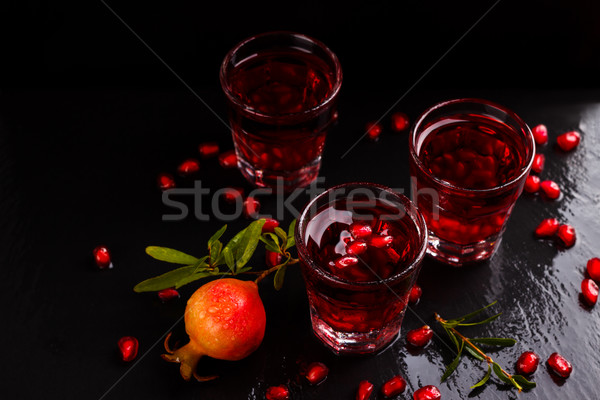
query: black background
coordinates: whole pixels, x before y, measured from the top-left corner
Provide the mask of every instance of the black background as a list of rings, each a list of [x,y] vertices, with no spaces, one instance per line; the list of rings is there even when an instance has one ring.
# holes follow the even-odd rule
[[[221,374],[220,380],[208,384],[182,383],[176,367],[160,360],[161,338],[180,317],[194,285],[182,289],[182,299],[163,305],[152,295],[136,295],[130,290],[136,282],[165,271],[167,266],[146,257],[144,247],[151,244],[170,246],[201,256],[207,239],[223,221],[200,222],[190,216],[182,222],[162,222],[161,216],[172,211],[163,205],[155,180],[158,172],[173,172],[181,159],[197,156],[196,145],[205,140],[217,140],[225,150],[232,147],[228,130],[101,2],[59,3],[2,2],[2,49],[0,113],[0,293],[4,344],[0,389],[7,398],[103,398],[262,399],[267,386],[288,383],[295,399],[353,398],[359,380],[368,379],[378,387],[393,375],[404,374],[410,385],[403,399],[423,384],[439,385],[445,399],[517,397],[515,390],[494,382],[483,390],[468,389],[485,371],[468,359],[448,383],[439,384],[443,368],[453,357],[439,336],[419,354],[404,346],[404,335],[386,352],[373,358],[339,358],[325,350],[311,334],[303,283],[297,270],[290,270],[283,290],[277,294],[266,281],[260,288],[269,320],[262,348],[245,360],[234,363],[205,360],[201,372]],[[344,72],[339,125],[329,135],[321,174],[327,186],[352,180],[369,180],[400,189],[408,188],[407,137],[386,131],[378,143],[362,141],[345,157],[341,156],[362,136],[365,122],[378,118],[401,98],[394,108],[408,113],[413,121],[424,108],[449,97],[480,96],[510,106],[531,125],[544,122],[550,128],[551,142],[540,150],[548,159],[543,176],[559,182],[564,197],[553,203],[531,195],[519,200],[498,254],[489,262],[473,268],[455,269],[426,261],[420,279],[425,296],[407,315],[403,331],[433,322],[433,311],[452,318],[497,299],[504,314],[498,322],[469,334],[509,336],[520,340],[516,347],[492,353],[509,371],[521,351],[533,349],[544,359],[557,350],[574,363],[574,374],[568,381],[553,380],[543,364],[533,377],[539,386],[519,399],[598,398],[600,315],[581,304],[578,295],[586,259],[598,255],[599,123],[600,16],[597,1],[520,2],[503,0],[403,97],[406,93],[494,3],[490,2],[308,2],[293,5],[280,2],[107,3],[222,119],[227,114],[218,82],[218,66],[229,48],[251,34],[277,29],[296,30],[323,40],[340,58]],[[550,242],[536,240],[530,235],[540,219],[554,215],[576,227],[579,239],[574,248],[563,251]],[[214,160],[202,162],[202,186],[213,188],[245,184],[237,171],[223,171]],[[300,363],[321,360],[332,368],[328,381],[314,389],[297,377]],[[134,335],[140,339],[140,361],[131,370],[117,359],[116,342],[122,335]],[[557,134],[579,128],[583,143],[574,153],[564,154],[553,147]],[[111,247],[116,268],[99,272],[91,261],[91,250],[101,242]],[[263,198],[263,211],[276,212],[275,198]],[[248,223],[242,219],[230,223],[230,234]],[[179,187],[192,187],[193,181],[177,178]],[[301,195],[293,204],[301,208],[307,197]],[[182,323],[173,328],[182,336]]]

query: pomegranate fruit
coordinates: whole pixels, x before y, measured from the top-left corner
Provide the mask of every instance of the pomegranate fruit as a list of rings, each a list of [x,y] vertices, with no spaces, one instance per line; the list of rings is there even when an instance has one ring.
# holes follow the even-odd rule
[[[557,138],[557,143],[560,148],[564,151],[570,151],[579,145],[581,138],[580,134],[575,131],[571,131],[560,135]]]
[[[138,340],[134,337],[130,336],[125,336],[120,338],[118,342],[118,346],[121,356],[122,360],[126,362],[130,362],[136,358],[138,352],[139,344]]]
[[[531,351],[527,351],[522,353],[518,359],[516,365],[516,369],[517,373],[523,375],[527,375],[531,374],[536,371],[539,363],[539,356],[535,353]]]
[[[441,399],[441,394],[438,388],[432,385],[428,385],[418,389],[418,390],[414,392],[413,397],[414,400],[437,400]]]
[[[356,396],[356,400],[367,400],[370,398],[374,388],[374,385],[368,381],[364,380],[359,383],[359,385]]]
[[[538,145],[542,145],[548,142],[548,133],[547,128],[545,125],[541,124],[536,126],[532,129],[534,140]]]
[[[559,238],[563,245],[567,247],[571,247],[575,244],[576,240],[576,233],[573,227],[569,225],[564,224],[559,226],[557,233],[558,238]]]
[[[591,279],[592,279],[596,281],[600,281],[600,258],[595,257],[588,260],[586,267],[588,273]]]
[[[405,380],[402,376],[398,375],[392,378],[384,383],[381,389],[382,395],[386,398],[390,398],[395,396],[403,392],[406,388],[407,384]]]
[[[268,267],[273,267],[280,264],[282,260],[283,256],[281,253],[274,252],[269,250],[266,250],[266,263]]]
[[[369,139],[374,140],[372,141],[377,141],[382,132],[382,128],[381,125],[375,122],[368,122],[366,126],[367,136],[368,134]]]
[[[262,228],[262,233],[268,232],[273,233],[275,228],[279,226],[279,222],[277,220],[270,218],[265,218],[265,222]]]
[[[407,334],[407,341],[414,346],[418,347],[422,347],[429,343],[433,336],[433,331],[429,326],[425,325],[423,327],[411,330]]]
[[[206,142],[201,144],[200,144],[198,149],[201,156],[204,159],[210,158],[215,156],[218,155],[219,151],[219,145],[215,142]]]
[[[592,306],[595,305],[598,299],[599,292],[599,288],[597,284],[591,279],[584,279],[581,284],[581,288],[583,297],[588,305]]]
[[[545,156],[542,154],[538,154],[536,155],[535,155],[531,169],[534,172],[540,174],[543,170],[545,163]]]
[[[392,114],[391,119],[391,126],[393,131],[399,132],[403,131],[408,128],[409,124],[409,120],[408,116],[404,113],[400,112],[396,112]]]
[[[159,188],[164,191],[165,190],[171,189],[175,187],[175,182],[173,176],[167,173],[160,173],[157,179]]]
[[[539,177],[534,175],[529,175],[526,179],[525,185],[524,187],[524,191],[528,193],[535,193],[539,191],[540,189],[540,183],[541,181]]]
[[[535,230],[535,235],[539,237],[549,237],[554,236],[557,232],[559,228],[559,223],[558,219],[554,218],[549,218],[543,220],[538,226]]]
[[[409,303],[414,304],[418,302],[422,295],[422,289],[419,285],[415,283],[411,289],[409,296]]]
[[[179,292],[176,289],[172,288],[166,288],[168,289],[159,290],[157,294],[159,298],[162,302],[166,302],[175,298],[179,298],[180,296]]]
[[[228,278],[214,280],[201,286],[188,300],[184,316],[185,328],[190,340],[188,344],[178,349],[172,349],[169,345],[170,332],[165,339],[164,346],[167,353],[162,355],[163,360],[180,364],[180,373],[185,380],[189,380],[193,375],[199,381],[215,380],[216,376],[201,377],[196,372],[196,366],[201,357],[206,356],[221,360],[234,361],[245,358],[257,349],[263,340],[266,322],[265,310],[258,292],[258,288],[255,282]]]
[[[563,378],[568,378],[572,372],[572,366],[570,362],[566,360],[563,356],[556,352],[551,354],[547,361],[548,365],[554,373]]]
[[[110,252],[106,246],[97,246],[93,251],[94,260],[98,268],[103,269],[108,269],[113,268],[113,264],[112,264]]]
[[[279,385],[281,386],[276,386],[270,387],[267,389],[266,394],[265,396],[266,400],[287,400],[290,398],[289,395],[289,389],[284,385]]]
[[[543,193],[550,199],[554,200],[559,198],[561,193],[560,188],[556,182],[549,180],[547,180],[540,183],[540,187]]]
[[[329,371],[328,367],[324,364],[320,362],[312,362],[307,368],[305,375],[306,378],[311,385],[316,385],[324,381],[328,375]]]

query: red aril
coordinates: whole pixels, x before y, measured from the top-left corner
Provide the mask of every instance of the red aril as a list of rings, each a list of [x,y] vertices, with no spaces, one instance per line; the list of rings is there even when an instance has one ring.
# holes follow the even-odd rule
[[[518,359],[516,365],[516,369],[517,373],[523,375],[527,375],[531,374],[536,371],[539,363],[539,356],[535,353],[531,351],[527,351],[522,353]]]
[[[175,298],[179,298],[180,296],[179,292],[176,289],[172,288],[169,288],[165,289],[159,290],[157,294],[160,299],[162,302],[166,302]]]
[[[560,188],[556,182],[549,180],[547,180],[540,183],[540,187],[543,193],[550,199],[556,199],[560,197],[560,192],[561,194]]]
[[[324,364],[319,362],[312,362],[307,368],[305,376],[308,381],[311,385],[316,385],[324,381],[328,375],[329,371],[328,367]]]
[[[289,391],[286,385],[279,385],[281,386],[276,386],[270,387],[267,389],[266,394],[265,396],[266,400],[287,400],[291,397],[289,397]]]
[[[368,134],[369,139],[374,140],[372,141],[377,141],[382,132],[382,128],[381,125],[375,122],[368,122],[366,126],[367,136]]]
[[[229,169],[229,168],[233,168],[237,167],[237,158],[236,154],[234,150],[230,150],[219,155],[218,159],[221,166],[221,167]]]
[[[262,233],[264,233],[268,232],[273,233],[275,228],[279,226],[279,222],[277,220],[270,218],[265,218],[265,222],[262,228]]]
[[[422,347],[429,343],[433,336],[433,332],[429,326],[425,325],[423,327],[411,330],[407,334],[407,341],[414,346],[418,347]]]
[[[405,380],[402,376],[398,375],[392,378],[384,383],[381,389],[381,392],[385,398],[390,398],[395,396],[405,391],[407,385]]]
[[[280,264],[282,259],[282,255],[281,253],[277,253],[269,250],[266,250],[266,262],[267,266],[272,267],[273,267]]]
[[[591,278],[592,279],[596,281],[600,281],[600,258],[595,257],[588,260],[586,267],[588,273]]]
[[[178,173],[183,176],[189,176],[194,174],[200,170],[200,165],[197,159],[187,159],[178,166]]]
[[[388,236],[380,235],[372,235],[368,241],[368,245],[377,248],[382,248],[387,247],[393,243],[394,237],[392,236],[386,235]]]
[[[563,356],[555,352],[556,353],[552,353],[547,362],[552,371],[559,376],[563,378],[568,378],[572,371],[572,366],[570,362],[566,360]]]
[[[243,204],[243,213],[246,218],[256,218],[260,209],[260,202],[254,198],[252,197],[247,197]]]
[[[359,385],[356,396],[356,400],[367,400],[370,398],[374,388],[374,385],[368,381],[364,380],[359,383]]]
[[[554,218],[549,218],[543,220],[538,226],[535,230],[535,235],[539,237],[550,237],[555,235],[558,231],[559,227],[559,223],[558,219]]]
[[[413,397],[414,400],[437,400],[441,399],[441,394],[438,388],[432,385],[428,385],[421,388],[414,392]]]
[[[167,173],[160,173],[158,176],[157,180],[159,188],[164,191],[165,190],[171,189],[175,187],[175,183],[174,179],[172,175]]]
[[[415,283],[411,289],[409,296],[409,303],[414,304],[416,304],[419,300],[422,294],[422,289],[419,285]]]
[[[571,131],[560,135],[557,138],[557,143],[560,148],[564,151],[568,151],[572,150],[579,145],[581,137],[579,133],[575,131]]]
[[[576,240],[576,233],[573,227],[569,225],[563,224],[558,229],[557,235],[560,240],[565,247],[571,247],[575,244]]]
[[[533,136],[535,141],[537,145],[542,145],[548,142],[548,133],[547,128],[545,125],[541,124],[536,126],[532,129]]]
[[[372,230],[371,226],[363,223],[357,222],[355,222],[350,225],[349,229],[351,234],[355,239],[359,239],[364,238],[371,235],[372,234]]]
[[[359,261],[357,257],[353,256],[343,256],[335,260],[335,267],[339,269],[342,269],[353,266],[358,264]]]
[[[524,191],[528,193],[535,193],[539,191],[540,187],[540,183],[541,181],[539,177],[535,175],[529,175],[526,179],[525,185],[524,187]]]
[[[130,336],[126,336],[119,339],[118,343],[118,347],[121,355],[122,361],[129,362],[135,359],[137,355],[139,346],[138,340],[134,337]]]
[[[581,284],[581,288],[583,297],[588,305],[592,306],[595,305],[598,299],[599,289],[598,285],[591,279],[584,279]]]
[[[93,251],[94,260],[99,269],[109,269],[113,267],[110,253],[107,247],[103,246],[97,246]]]
[[[365,252],[368,248],[368,246],[366,242],[362,240],[351,241],[347,246],[346,249],[347,254],[357,256]]]
[[[219,151],[219,145],[215,142],[206,142],[200,144],[198,149],[201,156],[204,159],[210,158],[215,156],[218,155]]]
[[[536,154],[534,158],[533,163],[531,169],[534,172],[540,174],[543,170],[545,163],[545,156],[542,154]]]
[[[400,132],[408,128],[409,124],[409,120],[408,116],[404,113],[400,112],[396,112],[392,114],[391,119],[391,124],[392,130],[397,131],[395,132]]]
[[[223,197],[226,202],[230,204],[232,204],[236,202],[240,199],[241,199],[244,193],[244,188],[232,187],[231,188],[227,188],[223,189]]]

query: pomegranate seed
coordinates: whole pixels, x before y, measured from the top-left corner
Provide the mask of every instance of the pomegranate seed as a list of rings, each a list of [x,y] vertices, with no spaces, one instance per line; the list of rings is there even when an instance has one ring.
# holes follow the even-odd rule
[[[525,192],[530,193],[535,193],[539,191],[540,187],[540,181],[541,181],[539,177],[534,175],[529,175],[526,180],[524,188]]]
[[[417,390],[413,395],[413,400],[437,400],[441,399],[441,394],[438,388],[432,385],[427,385]]]
[[[235,168],[237,165],[237,156],[234,150],[230,150],[219,155],[219,163],[221,167],[229,169],[231,168]]]
[[[597,284],[591,279],[584,279],[581,284],[581,288],[583,296],[586,302],[591,306],[595,305],[598,299],[599,292],[599,288]]]
[[[554,218],[549,218],[543,220],[538,226],[535,230],[536,236],[541,237],[550,237],[556,234],[559,228],[559,223],[558,219]]]
[[[165,190],[171,189],[175,187],[175,182],[172,175],[171,175],[167,173],[162,173],[158,175],[158,185],[160,189],[164,191]]]
[[[267,250],[266,253],[266,262],[267,266],[272,267],[273,267],[280,264],[282,259],[282,254]]]
[[[236,188],[225,188],[223,192],[223,196],[225,201],[230,204],[232,204],[238,201],[238,199],[241,199],[245,191],[241,188],[234,187]]]
[[[376,248],[381,248],[389,246],[392,242],[393,242],[394,238],[393,236],[385,236],[375,235],[370,238],[368,244]]]
[[[408,116],[404,113],[398,112],[392,114],[391,118],[392,124],[392,129],[397,132],[400,132],[408,128],[409,124],[409,120]]]
[[[137,338],[130,336],[126,336],[119,339],[118,343],[118,347],[120,351],[122,360],[126,362],[130,362],[136,358],[138,351],[139,344]]]
[[[409,303],[414,304],[416,304],[419,300],[422,294],[422,289],[419,285],[415,283],[411,289],[409,296]]]
[[[433,336],[433,332],[429,326],[425,325],[423,327],[411,330],[407,334],[407,341],[414,346],[418,347],[422,347],[429,343]]]
[[[368,122],[366,126],[367,134],[370,139],[374,141],[377,141],[382,132],[382,128],[381,125],[375,122]]]
[[[288,388],[284,385],[279,385],[281,386],[276,386],[270,387],[267,389],[265,397],[266,397],[266,400],[287,400],[291,397],[289,397],[289,392]]]
[[[93,250],[93,254],[96,265],[101,269],[108,269],[113,268],[113,265],[111,259],[110,253],[107,247],[103,246],[98,246]]]
[[[200,166],[199,162],[195,159],[188,159],[179,165],[178,169],[178,173],[183,176],[189,176],[199,171],[200,167]]]
[[[246,218],[255,218],[258,214],[260,207],[260,202],[254,198],[253,197],[249,197],[244,201],[243,206],[243,213]]]
[[[560,190],[559,186],[555,182],[550,180],[548,180],[540,182],[540,187],[544,194],[550,199],[557,199],[560,195]]]
[[[351,224],[349,228],[349,230],[352,236],[356,239],[358,239],[366,237],[371,235],[372,234],[372,230],[370,225],[355,222],[355,223]]]
[[[580,134],[576,131],[572,131],[559,135],[557,138],[557,143],[560,148],[564,151],[568,151],[572,150],[579,145],[581,138]]]
[[[589,274],[590,278],[596,281],[600,281],[600,258],[593,258],[589,260],[588,261],[586,266],[588,274]]]
[[[358,390],[356,396],[356,400],[367,400],[370,398],[374,388],[374,385],[368,381],[364,380],[359,383],[359,385]]]
[[[569,225],[563,224],[558,229],[557,236],[566,247],[571,247],[575,244],[576,238],[576,233],[573,227]]]
[[[566,360],[563,356],[555,352],[551,354],[547,361],[549,366],[554,373],[563,378],[568,378],[572,371],[572,366],[570,362]]]
[[[328,367],[322,363],[318,362],[313,362],[308,366],[307,371],[305,376],[311,385],[316,385],[324,381],[328,375],[329,371]]]
[[[347,254],[356,256],[361,254],[365,252],[368,248],[368,247],[367,243],[361,240],[357,240],[355,241],[351,241],[347,246],[346,250]]]
[[[268,232],[273,233],[275,228],[279,226],[279,222],[276,220],[271,218],[267,218],[266,217],[265,222],[262,228],[262,233]]]
[[[216,156],[219,152],[219,145],[215,142],[207,142],[200,144],[198,149],[201,156],[204,159],[210,158]]]
[[[516,365],[516,369],[517,373],[523,375],[527,375],[531,374],[536,371],[539,363],[539,356],[535,353],[531,351],[527,351],[522,353],[518,359]]]
[[[531,169],[534,172],[540,174],[543,170],[545,163],[545,156],[542,154],[538,154],[536,155],[535,155]]]
[[[175,298],[179,298],[180,296],[179,292],[175,289],[173,288],[166,288],[168,289],[159,290],[157,294],[161,301],[165,302],[171,300]]]
[[[342,269],[356,265],[359,261],[357,257],[351,256],[343,256],[335,260],[335,267],[339,269]]]
[[[392,378],[384,383],[381,389],[381,393],[382,393],[384,397],[389,398],[393,397],[405,391],[407,385],[405,380],[402,376],[398,375]]]
[[[533,136],[535,141],[537,145],[542,145],[548,142],[548,132],[546,126],[542,124],[535,126],[532,130]]]

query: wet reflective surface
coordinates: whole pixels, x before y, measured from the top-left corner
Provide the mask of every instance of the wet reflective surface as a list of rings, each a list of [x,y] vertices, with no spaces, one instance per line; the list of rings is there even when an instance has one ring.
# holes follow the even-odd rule
[[[154,295],[133,294],[134,283],[166,271],[167,266],[144,255],[145,245],[165,245],[202,256],[205,242],[222,224],[221,220],[200,221],[195,218],[191,195],[179,197],[191,210],[184,221],[161,221],[161,214],[174,212],[162,204],[155,177],[161,172],[174,172],[181,161],[196,156],[198,142],[217,140],[223,150],[232,149],[231,138],[225,127],[188,93],[82,92],[5,92],[0,99],[0,303],[5,322],[3,359],[10,364],[0,377],[0,387],[7,398],[63,397],[86,398],[262,399],[268,386],[288,383],[294,399],[353,398],[360,380],[371,380],[377,392],[390,377],[401,373],[409,384],[404,399],[420,386],[434,384],[440,388],[443,399],[592,399],[599,398],[600,355],[600,305],[589,309],[578,297],[587,259],[600,256],[600,93],[587,92],[516,92],[418,93],[406,98],[398,108],[413,119],[428,106],[442,100],[465,95],[483,97],[510,107],[532,126],[542,123],[548,125],[550,142],[538,150],[547,157],[542,179],[553,179],[564,192],[558,201],[546,201],[538,196],[524,195],[517,203],[497,254],[488,263],[457,269],[426,260],[419,278],[424,293],[419,303],[408,310],[400,338],[382,354],[368,357],[338,357],[328,351],[311,333],[306,294],[298,267],[289,269],[282,292],[276,292],[267,280],[260,286],[267,313],[267,332],[259,351],[238,363],[204,359],[200,374],[220,374],[218,381],[199,384],[182,382],[176,366],[160,360],[162,336],[180,319],[193,286],[181,288],[181,299],[164,304]],[[392,133],[388,119],[383,119],[385,130],[377,144],[364,140],[344,157],[347,149],[362,135],[365,122],[378,116],[399,98],[397,93],[382,93],[379,97],[350,91],[341,99],[339,124],[328,138],[321,173],[328,187],[351,180],[366,180],[409,191],[407,133]],[[520,353],[531,349],[541,356],[540,366],[532,377],[539,387],[521,394],[494,379],[482,389],[468,389],[486,373],[482,364],[466,357],[446,383],[439,383],[444,367],[455,356],[433,318],[435,311],[448,319],[469,312],[497,299],[503,317],[489,325],[463,330],[468,336],[511,336],[519,341],[514,347],[489,353],[511,373]],[[579,239],[572,249],[561,249],[552,242],[535,239],[532,232],[543,218],[554,217],[575,227]],[[201,161],[202,187],[240,186],[251,191],[238,171],[220,169],[216,160]],[[140,339],[139,361],[131,370],[118,359],[117,340],[127,334]],[[297,376],[303,365],[317,360],[329,365],[330,373],[325,383],[313,388]],[[404,334],[426,323],[438,334],[421,352],[406,348]],[[556,350],[573,364],[573,374],[566,380],[554,379],[547,370],[545,360]],[[583,134],[580,146],[571,153],[562,153],[553,146],[557,135],[576,128]],[[110,247],[114,269],[97,270],[91,252],[99,243]],[[217,92],[204,99],[225,116],[223,100]],[[262,197],[262,213],[277,212],[275,197]],[[178,187],[193,187],[193,179],[176,177]],[[242,218],[229,223],[231,233],[248,223]],[[292,203],[298,210],[308,198],[301,194]],[[205,197],[200,211],[210,212],[210,197]],[[175,335],[183,336],[183,323],[175,324]],[[264,259],[260,253],[255,256],[256,265]],[[293,218],[286,212],[284,226]]]

